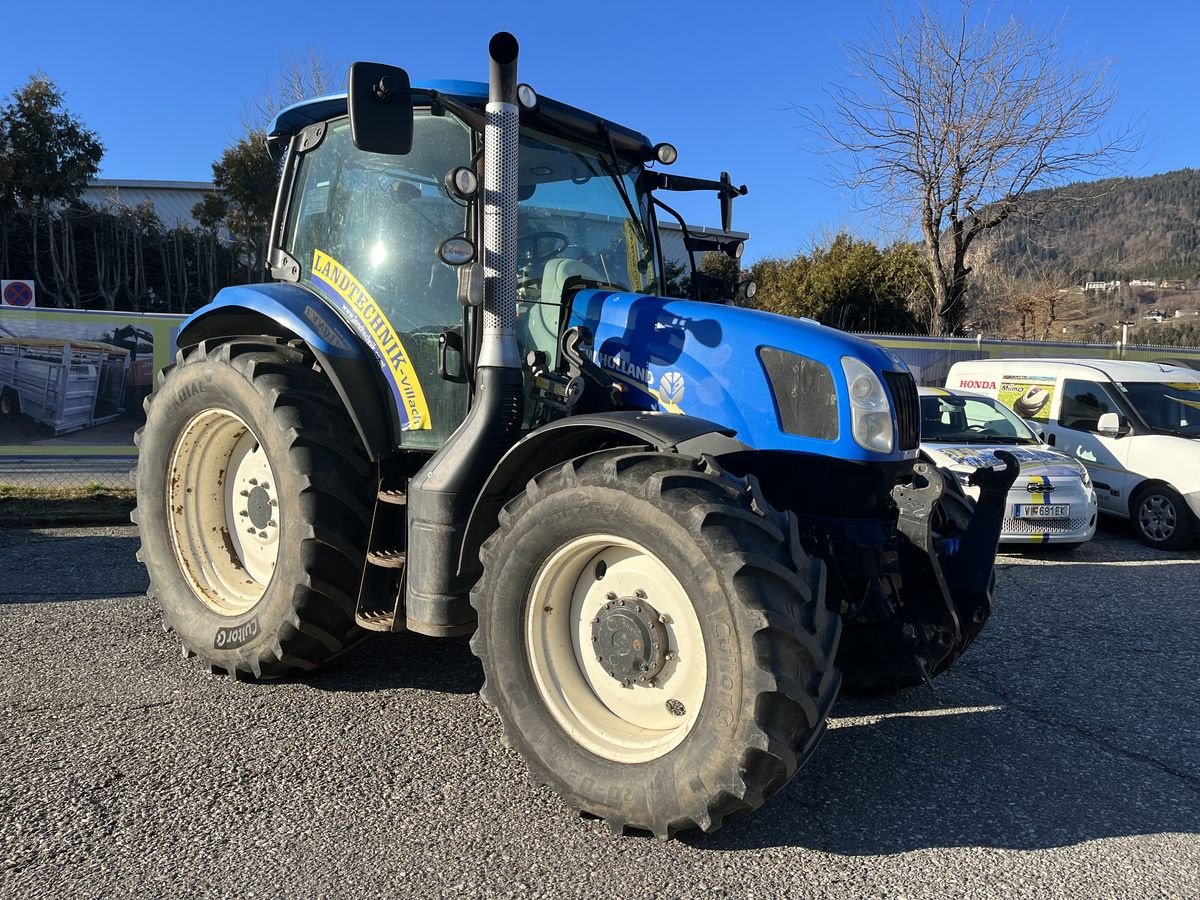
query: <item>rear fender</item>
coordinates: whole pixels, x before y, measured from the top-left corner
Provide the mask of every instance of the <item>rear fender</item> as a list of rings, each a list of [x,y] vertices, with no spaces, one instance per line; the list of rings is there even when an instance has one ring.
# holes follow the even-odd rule
[[[554,421],[530,433],[510,449],[492,471],[471,513],[460,559],[460,575],[477,577],[481,573],[478,554],[481,543],[497,528],[499,511],[511,499],[524,490],[529,480],[539,473],[573,458],[616,447],[650,447],[662,451],[672,451],[695,457],[747,451],[748,447],[734,437],[734,431],[712,422],[692,416],[633,411],[620,411],[573,416]]]
[[[266,335],[286,340],[301,340],[313,354],[334,387],[371,458],[376,461],[392,452],[399,429],[398,413],[388,393],[375,360],[359,337],[311,291],[298,284],[268,283],[225,288],[208,304],[189,317],[182,326],[177,341],[179,347],[194,345],[203,340],[238,335]]]

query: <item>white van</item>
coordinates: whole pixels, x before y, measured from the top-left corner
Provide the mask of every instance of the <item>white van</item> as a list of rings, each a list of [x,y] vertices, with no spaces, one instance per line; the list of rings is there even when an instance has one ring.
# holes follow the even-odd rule
[[[954,363],[947,376],[946,388],[982,393],[997,398],[1023,418],[1039,426],[1048,444],[1084,462],[1094,483],[1101,510],[1131,519],[1138,536],[1150,546],[1168,549],[1187,547],[1200,530],[1200,371],[1158,363],[1089,359],[997,359]]]

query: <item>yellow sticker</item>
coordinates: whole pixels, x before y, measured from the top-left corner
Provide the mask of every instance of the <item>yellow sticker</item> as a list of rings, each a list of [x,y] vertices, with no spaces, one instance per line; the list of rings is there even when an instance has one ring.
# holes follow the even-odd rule
[[[401,413],[403,430],[422,430],[432,428],[425,397],[415,369],[397,331],[391,324],[383,310],[357,278],[333,258],[319,250],[314,250],[312,276],[314,284],[346,313],[355,330],[371,344],[375,354],[386,368],[391,388]]]

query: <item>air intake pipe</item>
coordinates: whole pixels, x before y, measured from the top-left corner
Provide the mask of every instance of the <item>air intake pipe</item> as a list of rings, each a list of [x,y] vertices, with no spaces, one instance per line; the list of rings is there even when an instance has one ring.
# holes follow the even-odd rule
[[[465,556],[463,572],[458,572],[460,553],[472,507],[493,467],[519,437],[523,416],[523,384],[515,331],[516,312],[519,109],[516,100],[518,42],[510,33],[497,33],[489,43],[490,65],[489,99],[485,110],[483,256],[486,277],[481,340],[472,407],[462,425],[409,482],[406,595],[405,602],[407,626],[411,631],[438,636],[470,632],[474,626],[474,614],[469,602],[469,592],[478,575],[477,548]]]

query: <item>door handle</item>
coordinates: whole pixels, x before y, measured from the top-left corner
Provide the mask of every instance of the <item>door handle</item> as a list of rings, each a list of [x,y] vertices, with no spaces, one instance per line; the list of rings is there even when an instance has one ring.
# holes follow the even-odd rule
[[[455,383],[465,383],[467,379],[464,362],[462,357],[463,349],[463,342],[462,337],[458,332],[448,330],[442,332],[438,338],[438,374],[442,379]],[[447,361],[448,349],[453,349],[459,356],[459,372],[453,375],[448,372]]]

